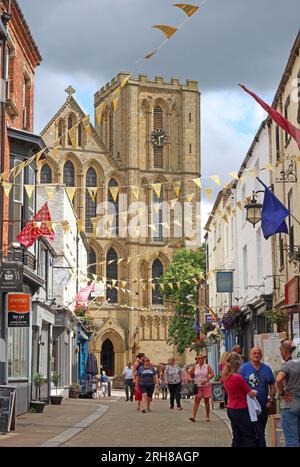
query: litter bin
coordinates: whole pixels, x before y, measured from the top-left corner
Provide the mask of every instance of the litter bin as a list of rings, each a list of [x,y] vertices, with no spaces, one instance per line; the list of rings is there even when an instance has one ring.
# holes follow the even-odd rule
[[[111,397],[111,383],[109,380],[108,385],[108,397]]]

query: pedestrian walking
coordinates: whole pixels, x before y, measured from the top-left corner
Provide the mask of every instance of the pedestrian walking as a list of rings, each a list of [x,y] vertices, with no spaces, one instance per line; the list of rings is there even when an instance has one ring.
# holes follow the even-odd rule
[[[161,391],[163,400],[167,400],[168,389],[165,374],[165,367],[162,363],[159,367],[159,390]]]
[[[241,356],[235,352],[233,352],[228,355],[225,367],[223,368],[222,378],[224,382],[225,389],[228,395],[228,402],[227,411],[228,417],[231,423],[233,437],[232,440],[232,447],[257,447],[257,442],[256,433],[254,425],[251,421],[248,409],[247,396],[256,397],[257,393],[256,391],[251,389],[240,374],[238,374],[241,364]]]
[[[223,352],[223,353],[220,358],[219,363],[219,369],[220,375],[222,375],[223,370],[225,367],[226,361],[228,357],[229,353],[230,352]],[[226,392],[222,378],[223,377],[221,377],[221,381],[224,393],[224,400],[225,408],[227,408],[228,398],[228,396]]]
[[[123,372],[125,389],[126,401],[129,401],[129,389],[130,391],[130,401],[133,401],[134,391],[134,374],[132,364],[131,362],[128,362],[127,366],[124,368]]]
[[[165,370],[165,376],[167,384],[169,389],[170,395],[170,409],[174,409],[174,401],[176,400],[177,409],[182,411],[181,402],[181,396],[180,392],[181,388],[181,369],[176,363],[175,357],[169,360],[170,363],[167,366]]]
[[[108,376],[107,376],[105,371],[103,369],[100,379],[100,387],[102,394],[103,398],[104,397],[108,395],[108,383],[109,381]]]
[[[139,367],[143,365],[143,359],[145,358],[145,354],[143,353],[139,353],[136,357],[136,361],[133,366],[133,372],[135,380],[135,400],[137,403],[137,410],[140,411],[141,404],[142,400],[142,394],[138,383],[137,372],[139,368]]]
[[[239,353],[237,354],[241,355],[241,348],[239,344],[237,344],[232,348],[232,352]]]
[[[206,356],[203,354],[197,356],[196,360],[197,362],[189,371],[189,376],[194,379],[196,384],[198,387],[198,394],[195,395],[192,417],[188,419],[194,422],[196,421],[196,415],[202,398],[204,399],[206,411],[206,421],[210,423],[210,399],[212,396],[212,387],[210,381],[214,377],[214,373],[212,369],[206,362]]]
[[[257,399],[261,407],[262,412],[258,417],[258,421],[261,425],[261,432],[262,436],[261,445],[266,447],[265,434],[265,430],[268,419],[268,411],[272,404],[276,393],[275,382],[275,378],[272,369],[267,365],[262,362],[262,350],[258,347],[253,347],[250,352],[250,361],[242,365],[239,372],[252,390],[253,389],[257,391]]]
[[[145,357],[143,361],[143,365],[140,366],[137,371],[137,382],[140,388],[142,395],[142,413],[151,412],[150,406],[155,386],[158,385],[158,381],[157,372],[154,367],[151,363],[149,358]]]
[[[276,380],[277,387],[281,398],[281,423],[285,438],[285,447],[300,447],[300,361],[294,361],[292,358],[292,354],[296,348],[295,344],[290,340],[286,339],[286,340],[281,341],[280,348],[281,355],[284,362],[281,366],[278,374]]]

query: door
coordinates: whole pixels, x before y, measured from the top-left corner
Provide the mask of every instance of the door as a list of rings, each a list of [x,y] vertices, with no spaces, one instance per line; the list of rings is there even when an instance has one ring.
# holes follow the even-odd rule
[[[106,374],[109,376],[114,376],[115,370],[115,363],[114,348],[112,342],[108,339],[106,339],[103,343],[101,353],[101,366],[102,364],[101,370],[105,370]]]

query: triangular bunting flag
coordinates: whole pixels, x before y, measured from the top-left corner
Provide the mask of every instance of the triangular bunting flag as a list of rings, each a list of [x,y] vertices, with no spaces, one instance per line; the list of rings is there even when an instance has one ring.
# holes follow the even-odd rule
[[[71,201],[73,202],[74,197],[76,192],[76,187],[66,187],[66,191]]]
[[[188,202],[192,202],[193,198],[194,198],[195,194],[190,194],[192,195],[187,195],[187,198]]]
[[[56,191],[56,186],[54,185],[44,185],[44,188],[48,198],[48,200],[52,200]]]
[[[181,181],[177,181],[173,182],[173,187],[176,193],[176,194],[178,198],[181,188]]]
[[[210,176],[211,179],[212,180],[219,186],[221,184],[220,179],[218,175],[214,175]]]
[[[160,199],[161,193],[161,188],[162,184],[160,183],[156,183],[152,184],[152,187],[156,194],[158,199]]]
[[[188,4],[174,4],[173,6],[177,7],[184,11],[187,15],[187,16],[191,17],[194,13],[196,13],[199,8],[199,6],[192,5]]]
[[[30,200],[32,196],[34,189],[35,188],[34,185],[24,185],[24,187],[26,191],[27,195],[29,199]]]
[[[54,146],[51,154],[53,158],[57,158],[59,154],[59,146]]]
[[[69,231],[70,229],[70,225],[68,220],[62,220],[61,223],[63,229],[65,233]]]
[[[76,142],[77,130],[77,126],[75,126],[71,128],[68,132],[69,137],[71,142],[72,147],[75,148],[76,148]]]
[[[9,197],[10,192],[12,187],[12,183],[5,181],[1,184],[3,185],[4,192],[7,197]]]
[[[119,186],[110,186],[109,189],[110,192],[114,201],[115,202],[116,202],[118,197],[119,191]]]
[[[196,178],[191,180],[200,188],[202,187],[202,185],[201,178]]]
[[[139,186],[131,186],[131,190],[137,201],[138,199],[139,201],[139,196],[140,190]]]
[[[229,175],[233,178],[239,180],[239,177],[237,172],[230,172]]]
[[[45,148],[41,150],[35,155],[36,161],[37,164],[41,158],[42,157],[45,150]]]
[[[212,197],[213,190],[211,188],[207,188],[206,190],[205,188],[205,193],[208,199],[211,199]]]
[[[96,109],[96,117],[98,125],[100,126],[102,118],[103,113],[104,103],[102,102]]]
[[[149,228],[155,232],[157,232],[157,229],[155,225],[153,224],[149,224]]]
[[[170,200],[171,209],[174,210],[174,208],[178,201],[178,199],[172,199],[174,200]]]
[[[91,130],[90,119],[90,115],[88,115],[82,119],[82,121],[83,127],[84,127],[87,134],[88,138],[91,138],[92,133]]]
[[[98,188],[96,187],[88,187],[87,189],[90,196],[93,202],[95,202],[96,197]]]
[[[178,29],[167,25],[154,25],[153,28],[156,28],[162,31],[168,40],[174,34],[175,34],[177,30]]]
[[[237,203],[238,208],[242,211],[243,211],[243,208],[242,203],[243,202],[239,201]]]
[[[76,221],[77,227],[78,232],[81,232],[85,230],[85,221],[83,219],[79,219]]]

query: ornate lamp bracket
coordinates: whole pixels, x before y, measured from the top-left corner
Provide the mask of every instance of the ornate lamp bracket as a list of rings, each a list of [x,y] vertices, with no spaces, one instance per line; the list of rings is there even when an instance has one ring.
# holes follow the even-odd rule
[[[296,161],[292,160],[290,163],[290,164],[286,171],[281,171],[280,173],[281,177],[275,179],[275,182],[278,183],[295,183],[297,182],[297,178]]]

